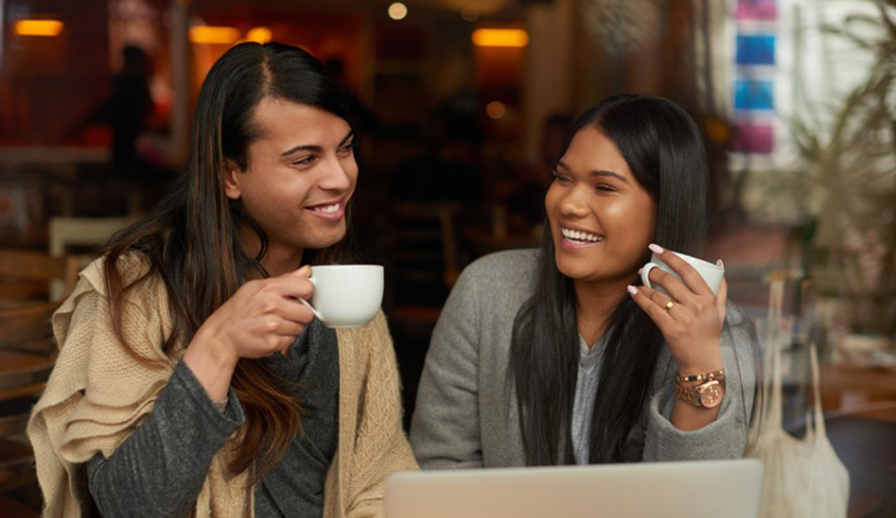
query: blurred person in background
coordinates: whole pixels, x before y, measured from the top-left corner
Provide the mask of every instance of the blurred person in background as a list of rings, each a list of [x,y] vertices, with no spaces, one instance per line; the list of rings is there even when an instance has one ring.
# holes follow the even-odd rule
[[[153,67],[150,57],[140,46],[129,45],[122,48],[123,64],[118,74],[114,77],[108,101],[108,115],[112,130],[111,166],[115,176],[131,183],[149,173],[145,169],[149,166],[141,158],[137,148],[138,137],[147,129],[154,110],[154,102],[151,95],[149,85]]]
[[[116,189],[122,192],[126,200],[128,213],[144,212],[160,199],[174,175],[166,165],[152,158],[160,153],[152,151],[146,136],[147,131],[153,129],[155,104],[150,91],[150,83],[153,71],[152,57],[142,48],[135,45],[128,45],[123,48],[123,66],[113,79],[112,86],[106,108],[112,132],[111,159],[111,170]]]

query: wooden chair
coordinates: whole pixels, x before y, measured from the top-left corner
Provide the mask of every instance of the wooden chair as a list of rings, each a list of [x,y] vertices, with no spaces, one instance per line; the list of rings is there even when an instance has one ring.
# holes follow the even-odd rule
[[[389,274],[396,306],[440,306],[448,292],[456,281],[460,270],[456,233],[453,223],[460,209],[459,205],[452,203],[428,203],[402,202],[395,205],[391,218],[389,237]]]
[[[64,287],[63,295],[70,293],[77,279],[78,266],[76,257],[52,257],[46,254],[29,250],[0,249],[0,326],[0,402],[22,397],[39,394],[53,364],[53,355],[56,349],[53,338],[50,320],[53,313],[62,302],[49,300],[49,282],[59,279]]]
[[[69,255],[76,255],[78,264],[82,268],[95,258],[95,248],[121,229],[137,220],[132,215],[122,217],[87,218],[81,217],[54,217],[50,219],[48,228],[49,254],[54,257],[65,257]],[[62,297],[67,291],[61,281],[54,281],[51,285],[51,298],[55,300]]]
[[[32,450],[24,434],[31,409],[42,392],[53,367],[56,348],[52,333],[51,316],[61,304],[61,300],[50,300],[50,281],[58,281],[63,288],[61,297],[71,293],[77,278],[79,264],[74,256],[53,257],[48,254],[29,250],[0,249],[0,493],[0,518],[4,516],[28,517],[37,516],[36,512],[10,496],[36,492],[36,477]]]
[[[457,279],[463,262],[459,259],[455,222],[461,205],[453,203],[432,203],[400,202],[393,205],[386,237],[388,256],[386,263],[387,296],[384,304],[393,338],[403,386],[403,404],[406,409],[413,409],[421,370],[433,328],[439,317],[444,301]],[[411,410],[405,413],[405,427],[409,425]]]
[[[17,249],[0,248],[0,307],[36,300],[50,300],[50,282],[60,281],[63,288],[58,297],[51,298],[58,299],[72,290],[76,281],[79,267],[77,257],[62,255],[56,257],[37,251]]]

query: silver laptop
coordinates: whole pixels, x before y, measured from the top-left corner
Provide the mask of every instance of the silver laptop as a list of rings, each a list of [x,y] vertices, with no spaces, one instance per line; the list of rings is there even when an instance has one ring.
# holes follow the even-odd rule
[[[476,469],[394,473],[386,481],[386,518],[590,518],[605,517],[638,518],[676,517],[689,518],[757,518],[763,469],[761,462],[755,459],[733,460],[674,462],[526,468]]]

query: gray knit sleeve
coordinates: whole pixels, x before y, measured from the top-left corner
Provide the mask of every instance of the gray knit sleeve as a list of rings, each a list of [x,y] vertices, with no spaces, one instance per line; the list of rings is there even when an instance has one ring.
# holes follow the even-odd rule
[[[666,461],[739,458],[743,456],[752,416],[753,402],[757,385],[757,372],[758,350],[748,329],[749,323],[743,315],[729,307],[729,316],[722,337],[722,357],[726,372],[726,392],[716,420],[700,429],[692,431],[682,431],[675,427],[670,420],[674,400],[674,378],[677,373],[677,367],[671,358],[664,362],[660,361],[654,379],[657,389],[649,403],[643,461]]]
[[[482,451],[479,408],[479,346],[477,332],[477,321],[480,313],[477,305],[476,284],[472,276],[474,269],[468,268],[460,277],[448,298],[433,333],[418,388],[417,403],[413,416],[409,439],[418,463],[424,469],[469,468],[482,467]]]
[[[176,367],[170,381],[160,393],[149,416],[129,438],[125,440],[108,460],[98,453],[87,465],[89,490],[104,517],[184,517],[192,509],[206,477],[212,459],[228,438],[245,421],[242,409],[232,390],[224,412],[218,410],[185,363],[181,361]]]

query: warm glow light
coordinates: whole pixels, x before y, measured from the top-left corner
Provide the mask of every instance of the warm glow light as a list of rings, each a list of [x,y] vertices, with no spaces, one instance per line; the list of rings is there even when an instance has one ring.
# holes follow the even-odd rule
[[[22,36],[47,36],[54,37],[59,35],[62,31],[64,27],[63,22],[56,20],[21,20],[15,23],[15,34]]]
[[[527,46],[529,39],[528,34],[525,30],[519,29],[476,29],[472,35],[472,40],[474,44],[478,46],[495,47],[523,47]]]
[[[190,28],[189,33],[190,42],[204,44],[231,44],[235,42],[240,38],[240,34],[238,30],[232,27],[208,26],[195,26]]]
[[[247,40],[256,42],[261,43],[266,43],[271,41],[272,37],[272,33],[270,29],[266,27],[255,27],[248,31],[246,38]]]
[[[500,101],[493,101],[488,103],[486,107],[486,113],[490,119],[497,120],[503,118],[506,114],[506,105]]]
[[[408,15],[408,10],[404,3],[398,2],[394,2],[389,6],[388,10],[388,14],[391,19],[396,20],[400,20],[404,19]]]

